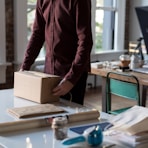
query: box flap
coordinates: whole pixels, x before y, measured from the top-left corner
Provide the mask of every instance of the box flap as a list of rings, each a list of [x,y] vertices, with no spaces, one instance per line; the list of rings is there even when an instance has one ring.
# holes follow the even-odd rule
[[[56,75],[48,74],[44,73],[35,71],[18,71],[17,73],[28,75],[38,77],[44,78],[45,76],[45,78],[50,77],[60,77]]]

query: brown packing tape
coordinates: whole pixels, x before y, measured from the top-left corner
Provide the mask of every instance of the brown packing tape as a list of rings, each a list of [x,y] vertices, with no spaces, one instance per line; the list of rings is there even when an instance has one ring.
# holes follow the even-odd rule
[[[20,131],[30,129],[39,128],[44,127],[51,126],[52,117],[50,118],[35,119],[29,120],[22,120],[10,122],[0,123],[0,134],[5,133]],[[83,112],[72,114],[67,115],[68,119],[68,123],[79,122],[81,121],[94,120],[98,119],[100,116],[100,115],[99,111],[95,110],[90,110],[92,111]]]

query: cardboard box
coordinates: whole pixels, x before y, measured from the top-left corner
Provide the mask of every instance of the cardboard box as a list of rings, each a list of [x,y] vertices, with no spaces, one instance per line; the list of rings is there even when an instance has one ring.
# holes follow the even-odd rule
[[[18,97],[19,97],[32,101],[43,104],[44,103],[49,103],[59,101],[59,97],[55,96],[52,95],[52,91],[55,86],[60,82],[60,78],[59,76],[47,74],[39,72],[31,71],[19,71],[14,73],[14,95]]]

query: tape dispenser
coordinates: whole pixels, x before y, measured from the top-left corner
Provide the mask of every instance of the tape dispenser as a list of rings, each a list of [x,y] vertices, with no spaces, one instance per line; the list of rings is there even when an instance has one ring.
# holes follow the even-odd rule
[[[90,127],[85,130],[82,135],[75,137],[71,138],[67,138],[62,141],[62,144],[65,146],[71,145],[79,143],[86,142],[90,145],[93,146],[97,146],[102,144],[103,140],[103,136],[102,131],[99,125],[91,127]]]

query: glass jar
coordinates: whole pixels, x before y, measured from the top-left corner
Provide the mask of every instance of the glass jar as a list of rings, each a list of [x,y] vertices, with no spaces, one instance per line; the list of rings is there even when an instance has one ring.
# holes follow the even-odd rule
[[[120,66],[123,67],[129,67],[129,65],[131,60],[129,55],[125,54],[126,55],[121,55],[119,58],[121,63]]]
[[[63,139],[67,138],[67,117],[57,117],[53,119],[52,123],[52,127],[54,134],[55,139],[59,140],[63,140]]]

